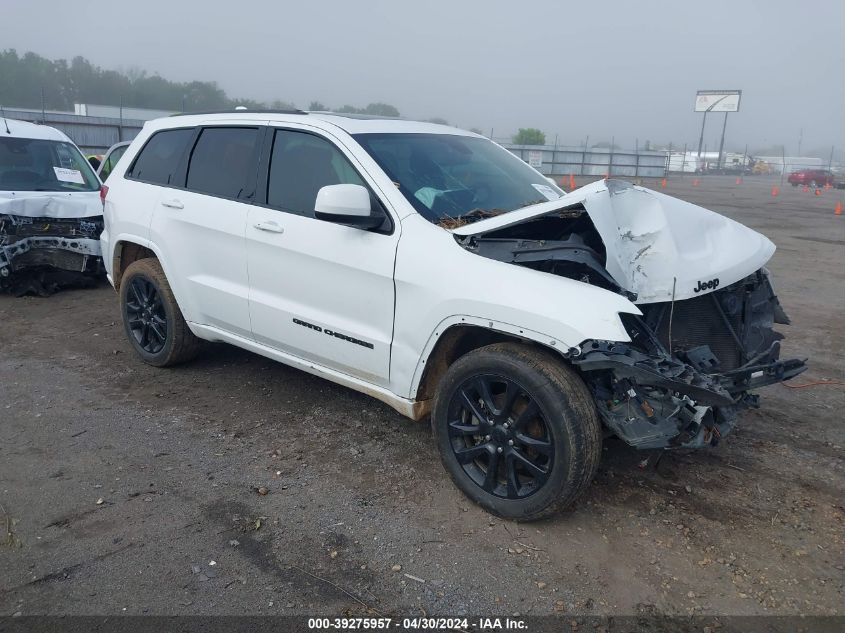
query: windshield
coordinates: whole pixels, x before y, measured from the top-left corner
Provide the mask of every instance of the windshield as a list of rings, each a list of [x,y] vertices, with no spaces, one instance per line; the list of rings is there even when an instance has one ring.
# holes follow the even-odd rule
[[[95,191],[99,189],[99,181],[88,163],[74,145],[68,142],[11,137],[0,137],[0,190],[9,191]]]
[[[356,139],[388,175],[418,212],[431,222],[445,224],[455,220],[487,217],[560,197],[563,192],[514,155],[487,139],[457,135],[425,134],[371,133],[355,135]]]

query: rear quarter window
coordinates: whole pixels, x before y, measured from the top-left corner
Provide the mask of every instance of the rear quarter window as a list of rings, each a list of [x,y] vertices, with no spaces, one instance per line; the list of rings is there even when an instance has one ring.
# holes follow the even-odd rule
[[[167,185],[174,184],[173,179],[180,165],[181,160],[195,132],[194,127],[159,131],[153,134],[141,150],[128,171],[126,177],[154,184]]]

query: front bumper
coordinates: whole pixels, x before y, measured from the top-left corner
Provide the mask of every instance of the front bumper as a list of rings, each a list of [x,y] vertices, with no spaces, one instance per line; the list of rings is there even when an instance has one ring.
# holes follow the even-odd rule
[[[0,288],[10,289],[19,294],[31,291],[42,294],[58,286],[71,283],[75,276],[96,276],[102,274],[103,268],[99,235],[102,230],[102,217],[60,219],[52,218],[33,218],[21,216],[0,215]]]
[[[582,373],[593,392],[597,407],[608,429],[636,448],[698,447],[715,444],[732,429],[741,409],[758,406],[758,398],[751,390],[791,379],[806,370],[806,359],[779,360],[781,335],[772,329],[773,324],[789,322],[774,294],[767,271],[761,270],[729,288],[669,306],[676,320],[667,332],[663,321],[664,305],[645,306],[642,318],[625,315],[623,319],[631,337],[631,343],[587,341],[567,352],[569,359]]]

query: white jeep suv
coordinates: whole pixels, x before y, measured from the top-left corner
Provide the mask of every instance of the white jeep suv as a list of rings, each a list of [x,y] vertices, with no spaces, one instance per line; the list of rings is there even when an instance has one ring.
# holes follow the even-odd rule
[[[480,505],[505,518],[534,519],[570,504],[589,483],[599,463],[603,436],[612,434],[641,449],[713,445],[732,428],[742,407],[756,403],[750,389],[789,378],[804,370],[803,360],[778,361],[779,337],[771,323],[787,321],[763,267],[775,248],[764,236],[710,211],[622,181],[601,181],[566,194],[545,177],[493,142],[462,130],[428,123],[293,111],[182,115],[148,122],[112,171],[104,197],[103,253],[109,278],[119,293],[126,335],[143,360],[159,367],[187,361],[199,351],[201,340],[228,342],[374,396],[414,420],[430,418],[443,463],[458,487]]]

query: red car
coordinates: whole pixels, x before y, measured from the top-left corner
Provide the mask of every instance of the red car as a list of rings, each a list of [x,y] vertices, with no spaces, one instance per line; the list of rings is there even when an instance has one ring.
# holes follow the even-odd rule
[[[788,182],[794,186],[807,185],[823,186],[828,184],[832,186],[835,184],[833,175],[830,171],[819,169],[804,169],[795,171],[789,174],[788,178]]]

